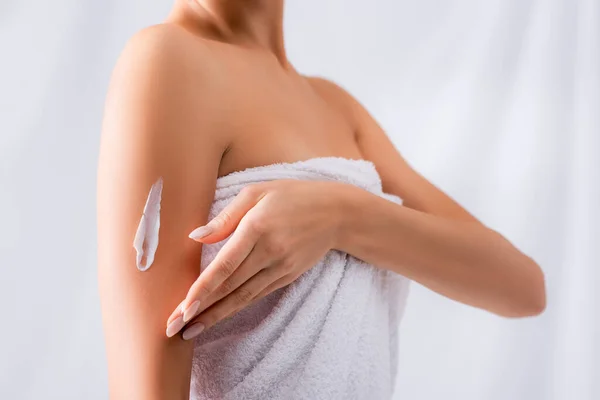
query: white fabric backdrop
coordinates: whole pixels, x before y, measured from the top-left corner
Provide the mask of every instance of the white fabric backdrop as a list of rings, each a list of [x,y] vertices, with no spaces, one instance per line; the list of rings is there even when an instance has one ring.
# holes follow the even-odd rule
[[[377,118],[412,165],[540,263],[547,274],[548,308],[543,317],[527,320],[507,320],[455,303],[414,284],[402,330],[400,371],[396,399],[585,400],[600,399],[600,363],[598,299],[600,240],[600,4],[595,0],[402,0],[288,0],[285,20],[289,57],[302,72],[331,77],[355,94]],[[23,2],[4,0],[0,3],[0,263],[2,270],[0,281],[0,399],[105,399],[107,380],[96,283],[95,254],[95,169],[103,101],[110,71],[126,39],[141,27],[161,21],[171,7],[171,0],[152,1],[130,0]]]

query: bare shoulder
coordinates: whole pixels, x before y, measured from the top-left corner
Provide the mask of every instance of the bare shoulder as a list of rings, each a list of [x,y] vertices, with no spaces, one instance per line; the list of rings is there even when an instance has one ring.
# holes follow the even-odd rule
[[[193,141],[197,143],[203,139],[204,144],[212,146],[218,151],[228,145],[228,139],[219,134],[217,119],[219,108],[215,106],[221,91],[214,83],[214,58],[210,57],[208,50],[203,40],[174,24],[159,24],[140,30],[128,40],[117,61],[112,74],[105,104],[104,135],[119,132],[123,135],[137,135],[136,140],[144,140],[151,135],[155,139],[168,140],[186,147]],[[180,141],[176,135],[180,135]]]
[[[333,93],[337,93],[337,95],[341,95],[344,90],[340,85],[336,83],[329,79],[323,77],[317,76],[304,76],[317,90],[322,91]]]
[[[313,86],[317,90],[323,93],[328,93],[341,99],[350,96],[346,89],[337,83],[329,79],[323,77],[317,76],[304,76]]]
[[[316,76],[307,76],[305,77],[312,86],[314,90],[318,92],[320,96],[324,98],[329,104],[335,107],[355,126],[357,122],[355,109],[360,106],[356,99],[343,87],[339,84],[327,78]]]
[[[371,153],[367,147],[366,143],[375,140],[384,141],[388,138],[386,134],[362,103],[355,98],[348,90],[339,84],[331,80],[320,77],[306,77],[318,93],[330,104],[336,107],[344,116],[349,123],[354,127],[357,144],[366,158],[376,163],[379,160],[371,158]]]
[[[133,78],[147,74],[152,74],[154,78],[164,79],[183,80],[189,77],[188,73],[197,72],[204,66],[207,71],[206,65],[211,61],[207,54],[207,50],[201,39],[191,34],[181,27],[173,24],[158,24],[143,29],[134,34],[126,43],[120,55],[114,70],[114,76],[128,75],[127,78]]]
[[[163,23],[146,27],[140,30],[130,37],[127,42],[123,53],[144,51],[149,52],[147,54],[176,56],[178,61],[183,57],[188,57],[193,54],[196,54],[204,48],[206,48],[204,40],[198,36],[191,33],[181,26],[171,23]],[[165,62],[169,62],[168,58]]]
[[[377,123],[362,103],[345,88],[332,80],[321,77],[312,76],[307,78],[317,92],[330,104],[337,108],[352,125],[354,127],[357,141],[360,141],[361,136],[372,134],[376,134],[375,131],[379,131],[379,135],[384,134],[381,129],[373,129]]]

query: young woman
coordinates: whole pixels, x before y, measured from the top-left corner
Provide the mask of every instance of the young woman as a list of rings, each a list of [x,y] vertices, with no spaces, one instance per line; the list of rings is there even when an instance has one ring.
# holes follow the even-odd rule
[[[263,398],[361,398],[391,393],[396,362],[392,356],[371,375],[353,369],[395,350],[393,329],[380,333],[390,338],[384,345],[369,343],[366,325],[355,324],[351,314],[336,321],[348,345],[319,345],[328,328],[325,324],[310,334],[313,323],[300,323],[300,311],[319,313],[321,302],[308,302],[286,312],[281,304],[311,276],[311,292],[322,277],[310,274],[321,259],[338,256],[330,271],[380,271],[418,282],[450,298],[507,317],[538,315],[545,307],[545,279],[537,264],[412,169],[363,106],[335,82],[299,74],[286,57],[282,31],[284,0],[177,0],[166,22],[140,31],[129,40],[116,66],[107,97],[100,155],[98,186],[99,279],[108,361],[111,399]],[[261,172],[261,166],[282,166],[287,170],[328,168],[329,163],[342,171],[367,168],[370,179],[379,182],[384,192],[402,199],[402,205],[344,179],[267,179],[263,182],[246,182],[234,198],[217,209],[215,194],[222,180],[241,171]],[[397,305],[382,294],[376,302],[379,281],[355,281],[375,295],[356,299],[340,297],[344,276],[325,301],[334,301],[341,309],[369,303],[363,318],[386,318]],[[276,340],[282,340],[283,329],[268,341],[255,333],[269,331],[275,314],[289,325],[297,321],[296,336],[275,352]],[[208,247],[225,241],[217,254],[201,254]],[[279,353],[288,351],[299,356],[289,359]],[[271,362],[276,356],[287,362]]]

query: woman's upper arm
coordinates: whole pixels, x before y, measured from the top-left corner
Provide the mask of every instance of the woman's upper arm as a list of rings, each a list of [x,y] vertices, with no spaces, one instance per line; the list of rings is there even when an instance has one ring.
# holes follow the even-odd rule
[[[160,26],[147,29],[137,34],[129,41],[118,62],[112,77],[106,103],[98,170],[98,254],[99,284],[107,355],[111,399],[188,399],[193,343],[182,341],[180,334],[168,339],[165,332],[167,319],[172,311],[184,298],[190,286],[199,275],[201,246],[188,238],[189,232],[206,222],[213,198],[220,160],[227,143],[215,121],[217,116],[210,108],[210,85],[195,60],[189,57],[185,34]],[[136,266],[136,253],[133,242],[151,186],[162,176],[163,182],[158,245],[153,263],[147,271],[141,273]]]
[[[387,135],[379,125],[362,106],[358,105],[359,109],[356,114],[360,118],[358,124],[357,140],[364,157],[373,161],[381,177],[384,191],[398,195],[403,201],[403,205],[413,209],[446,218],[481,223],[475,217],[453,199],[411,167],[396,148]]]
[[[333,100],[339,103],[343,111],[354,125],[357,143],[364,158],[373,161],[381,177],[384,191],[397,195],[403,199],[403,205],[416,210],[444,217],[475,222],[480,222],[465,209],[411,167],[402,156],[384,131],[362,104],[340,86],[330,81],[320,78],[312,78],[319,85],[329,92]]]

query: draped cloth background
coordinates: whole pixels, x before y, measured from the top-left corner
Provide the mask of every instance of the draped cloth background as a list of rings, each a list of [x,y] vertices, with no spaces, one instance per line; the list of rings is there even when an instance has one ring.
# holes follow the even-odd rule
[[[595,0],[377,0],[287,0],[286,31],[289,57],[300,71],[332,78],[352,92],[377,118],[412,166],[539,262],[547,275],[548,310],[536,319],[506,320],[446,299],[414,284],[401,330],[401,359],[395,399],[528,400],[588,400],[600,398],[600,320],[598,290],[600,277],[600,3]],[[0,311],[0,399],[106,399],[107,379],[96,282],[95,249],[95,171],[103,101],[111,69],[127,38],[141,27],[160,22],[171,7],[171,1],[57,0],[49,2],[22,2],[3,0],[0,4]]]

